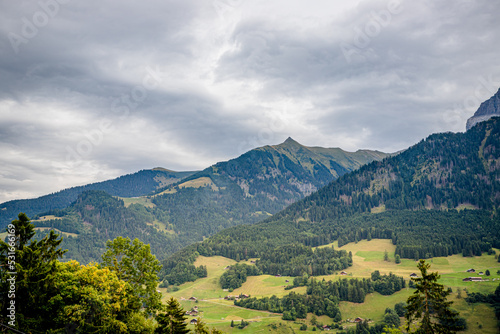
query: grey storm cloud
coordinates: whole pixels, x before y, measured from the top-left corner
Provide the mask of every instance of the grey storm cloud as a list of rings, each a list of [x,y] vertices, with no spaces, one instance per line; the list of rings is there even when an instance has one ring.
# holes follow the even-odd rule
[[[177,170],[202,169],[218,161],[230,159],[258,146],[279,143],[289,136],[306,145],[340,147],[349,150],[364,148],[393,152],[407,147],[434,132],[465,130],[465,123],[482,101],[490,97],[500,86],[499,42],[500,32],[496,15],[500,7],[496,1],[476,0],[443,1],[373,0],[345,2],[338,0],[285,1],[239,0],[189,1],[41,0],[37,1],[0,1],[0,201],[37,196],[71,186],[89,183],[156,166]]]

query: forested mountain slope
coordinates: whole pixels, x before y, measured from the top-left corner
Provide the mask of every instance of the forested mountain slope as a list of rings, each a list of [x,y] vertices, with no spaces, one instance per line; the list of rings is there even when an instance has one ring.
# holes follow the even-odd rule
[[[500,118],[494,118],[486,122],[480,123],[465,133],[450,133],[434,134],[398,155],[370,163],[351,173],[344,175],[318,191],[297,202],[263,222],[249,226],[238,226],[221,232],[199,244],[193,245],[165,261],[166,276],[176,271],[177,264],[194,257],[189,254],[196,252],[205,255],[221,255],[236,259],[256,257],[277,247],[296,242],[309,246],[317,246],[339,239],[339,244],[369,238],[390,238],[398,246],[397,253],[403,257],[428,257],[463,252],[465,256],[479,254],[493,245],[500,246],[500,223],[496,212],[500,201]]]
[[[345,152],[340,149],[310,148],[301,145],[290,138],[282,144],[258,148],[227,162],[221,162],[202,171],[190,175],[178,182],[166,186],[147,196],[133,199],[117,199],[104,192],[86,191],[80,194],[74,203],[64,210],[53,210],[43,213],[51,215],[33,221],[37,227],[49,227],[67,233],[62,247],[70,249],[65,258],[72,258],[84,263],[98,259],[104,247],[106,240],[121,236],[141,239],[144,243],[150,243],[153,254],[162,259],[185,246],[201,240],[225,228],[260,221],[336,178],[365,163],[385,157],[385,153],[371,151]]]
[[[220,162],[187,178],[180,183],[158,190],[151,200],[158,208],[168,213],[171,223],[178,232],[188,234],[192,241],[198,241],[223,229],[236,225],[252,223],[262,220],[327,184],[331,181],[371,161],[383,159],[387,154],[375,151],[346,152],[338,148],[306,147],[289,138],[280,145],[257,148],[226,162]]]
[[[151,193],[159,187],[163,187],[169,184],[177,182],[196,172],[175,172],[161,168],[157,168],[150,170],[142,170],[138,172],[118,177],[116,179],[65,189],[58,192],[46,195],[33,199],[14,200],[0,204],[0,228],[2,228],[15,219],[20,212],[24,212],[30,217],[34,215],[52,210],[65,208],[77,199],[78,195],[89,190],[102,190],[114,196],[127,197],[133,197],[145,195]]]
[[[137,238],[146,244],[150,244],[152,253],[161,259],[177,250],[185,244],[170,228],[168,224],[168,217],[154,208],[149,208],[139,204],[132,204],[126,207],[123,200],[113,197],[103,191],[90,190],[80,194],[74,203],[66,209],[53,211],[52,219],[32,220],[33,224],[38,228],[45,227],[53,228],[63,232],[63,238],[62,249],[69,249],[65,255],[65,259],[74,259],[82,263],[87,263],[91,261],[98,261],[105,248],[106,241],[114,239],[119,236],[128,237],[132,239]],[[45,229],[37,231],[37,239],[43,238],[49,231]]]

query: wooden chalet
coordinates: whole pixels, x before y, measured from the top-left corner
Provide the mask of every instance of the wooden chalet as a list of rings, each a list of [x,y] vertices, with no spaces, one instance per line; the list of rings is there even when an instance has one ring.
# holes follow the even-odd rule
[[[480,277],[467,277],[469,278],[464,278],[463,281],[466,282],[470,281],[475,282],[480,282],[484,280]]]

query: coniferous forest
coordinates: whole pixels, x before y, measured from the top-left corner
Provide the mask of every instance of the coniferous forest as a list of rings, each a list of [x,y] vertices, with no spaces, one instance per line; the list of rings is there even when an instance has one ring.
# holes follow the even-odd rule
[[[380,238],[391,239],[396,248],[396,254],[403,258],[417,259],[460,254],[467,256],[479,255],[493,247],[500,247],[500,220],[494,209],[498,206],[500,189],[498,161],[500,161],[500,119],[494,118],[489,121],[481,123],[465,133],[446,133],[432,135],[398,155],[373,162],[343,176],[316,192],[260,223],[232,227],[183,250],[183,254],[190,253],[208,256],[219,255],[235,259],[259,258],[279,247],[297,243],[309,247],[324,245],[337,240],[339,246],[364,239]],[[176,269],[177,261],[165,260],[163,276]],[[189,259],[196,258],[183,256],[179,261],[190,264]],[[300,271],[308,273],[305,268]]]

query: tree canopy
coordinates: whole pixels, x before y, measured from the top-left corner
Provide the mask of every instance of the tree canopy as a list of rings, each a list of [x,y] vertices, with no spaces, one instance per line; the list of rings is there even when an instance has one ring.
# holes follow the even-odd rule
[[[144,304],[147,311],[152,312],[160,307],[161,294],[156,290],[158,282],[158,274],[161,269],[160,263],[152,253],[151,255],[150,246],[143,243],[137,239],[131,240],[128,238],[118,237],[113,240],[108,241],[106,245],[106,250],[102,256],[101,267],[108,268],[116,273],[117,277],[122,280],[128,282],[131,286],[135,295],[141,299]]]
[[[416,333],[454,333],[461,328],[455,326],[458,320],[458,313],[450,308],[453,302],[446,300],[450,292],[444,289],[443,285],[437,282],[440,276],[437,272],[427,272],[431,265],[420,259],[418,266],[421,276],[417,278],[411,278],[415,283],[416,290],[413,295],[408,298],[407,312],[405,316],[407,320],[406,331],[412,331],[412,321],[417,320]]]

